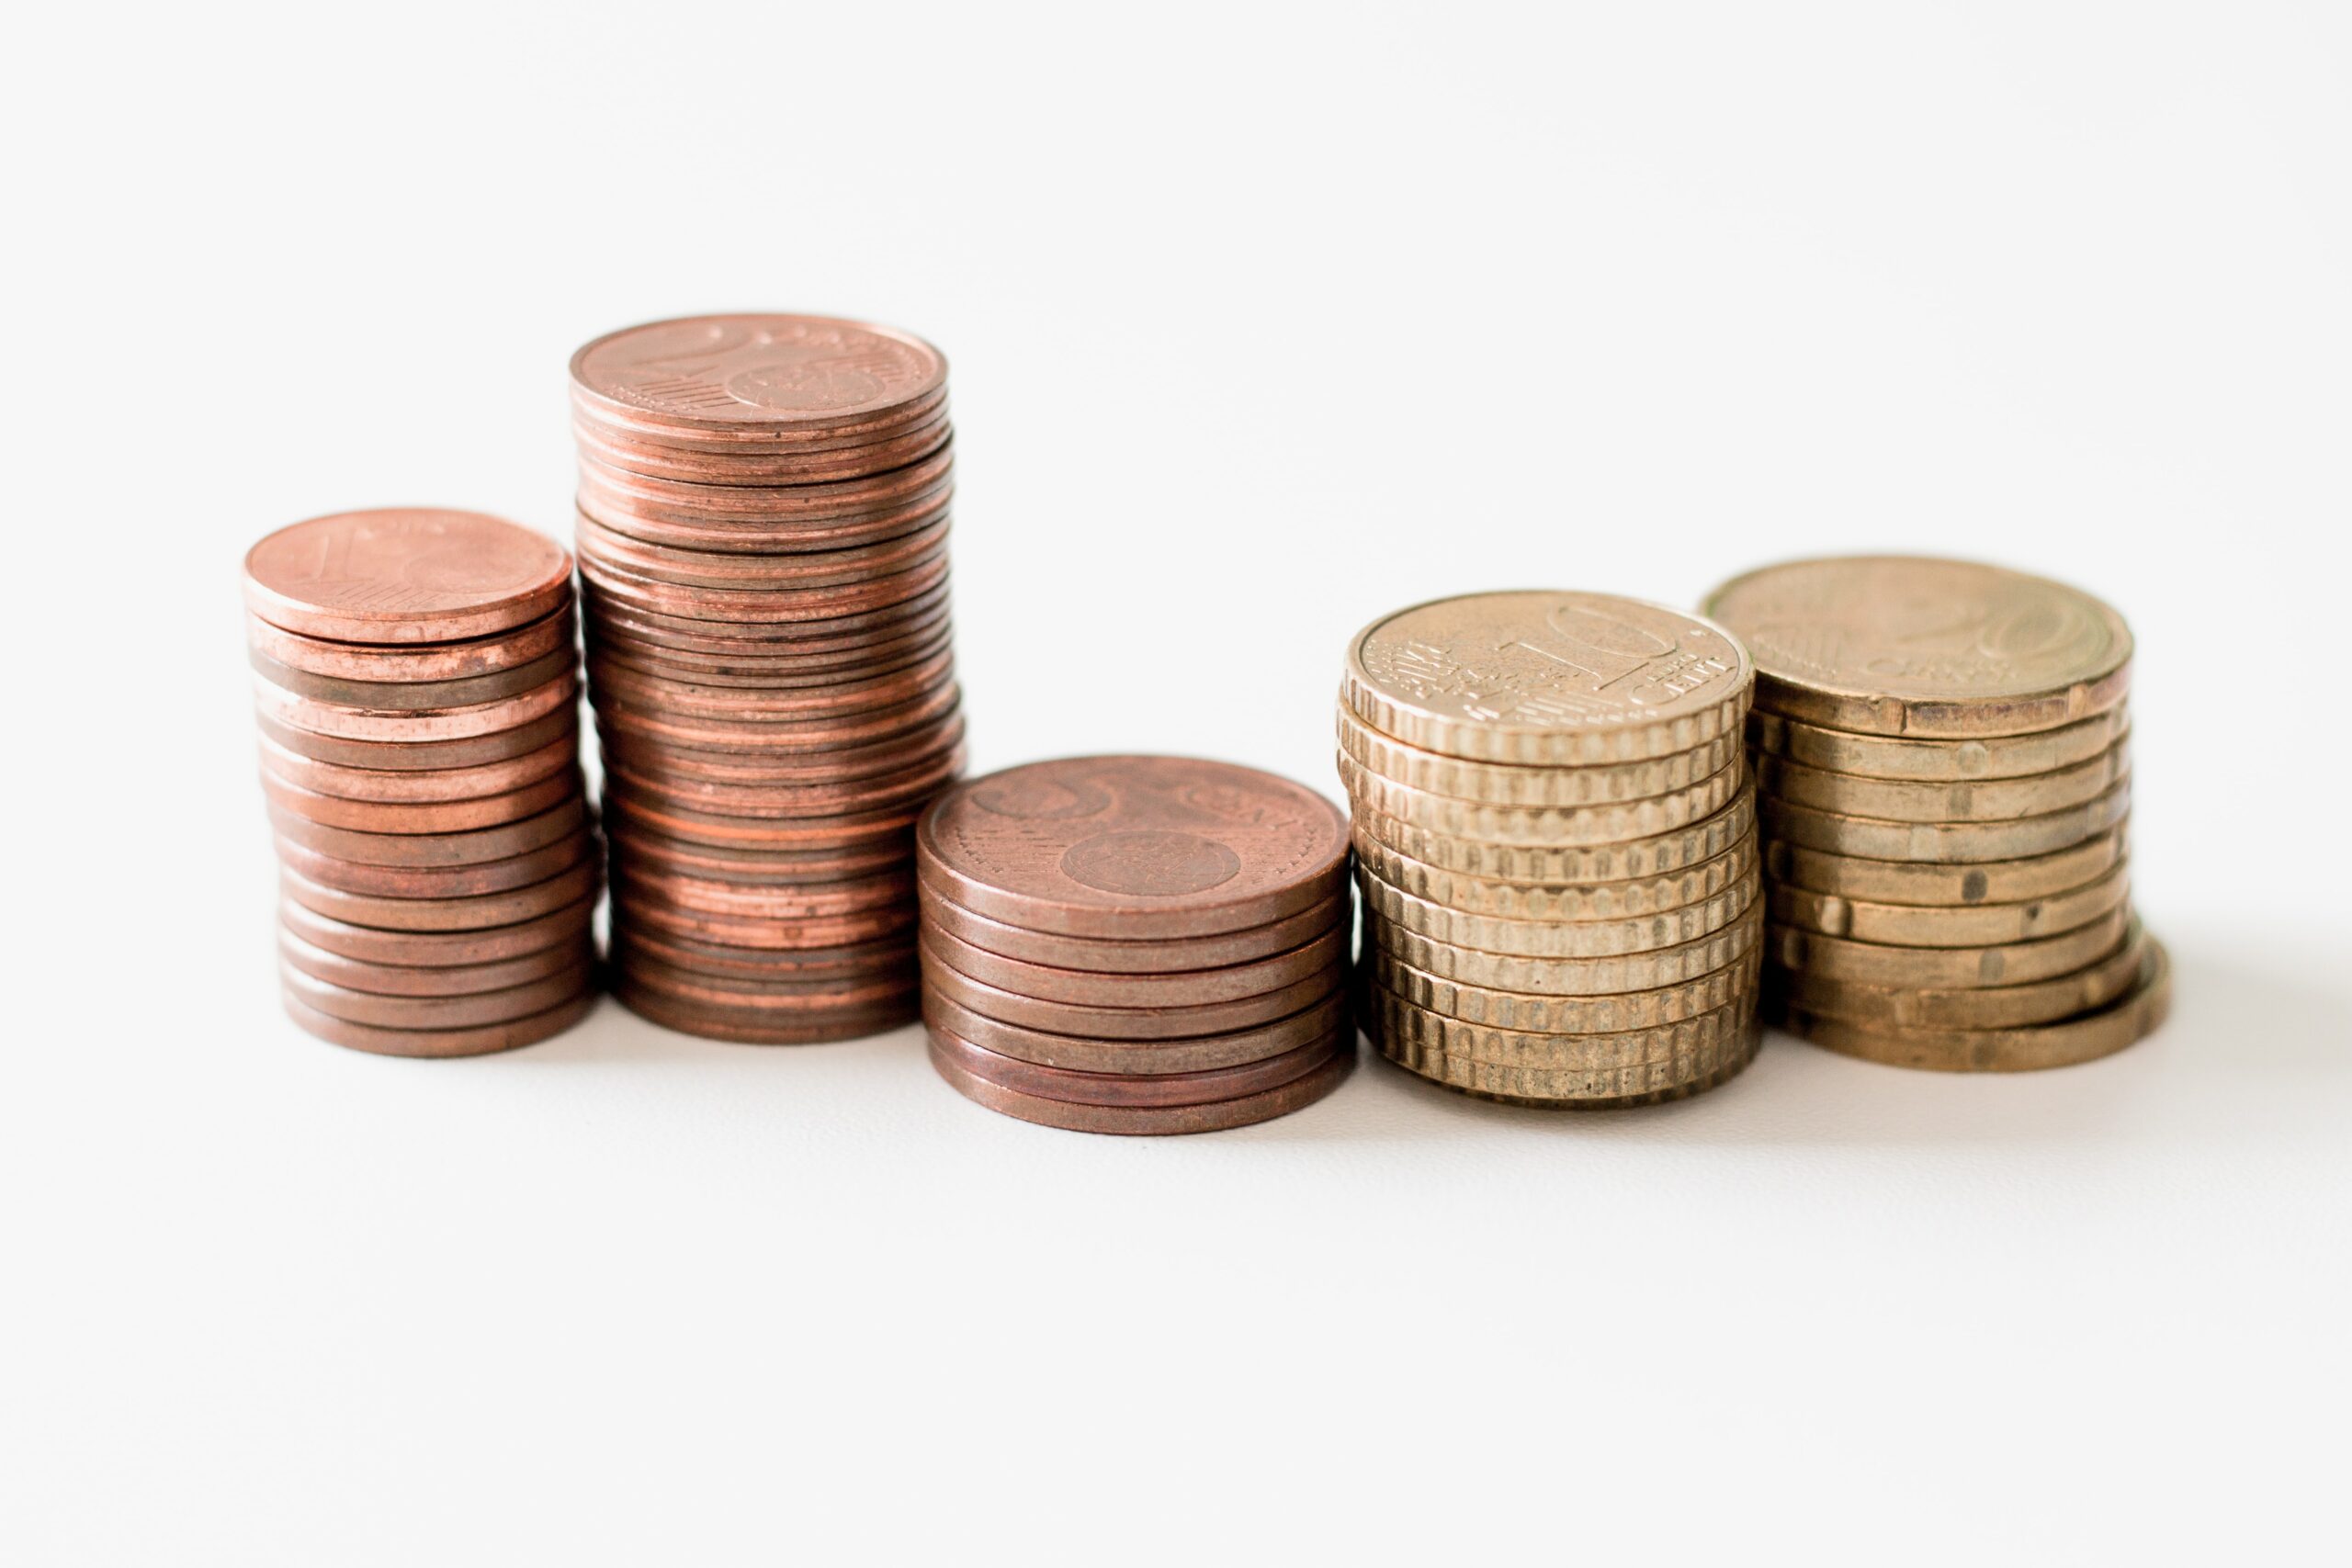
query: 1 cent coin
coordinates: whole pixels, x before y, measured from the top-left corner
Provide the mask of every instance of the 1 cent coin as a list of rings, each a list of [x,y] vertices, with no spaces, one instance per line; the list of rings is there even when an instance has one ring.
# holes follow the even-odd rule
[[[543,535],[512,523],[474,513],[437,509],[390,509],[322,516],[281,529],[255,544],[245,561],[246,601],[253,613],[266,623],[303,636],[345,642],[403,645],[452,641],[497,634],[538,619],[563,604],[571,591],[571,555]]]

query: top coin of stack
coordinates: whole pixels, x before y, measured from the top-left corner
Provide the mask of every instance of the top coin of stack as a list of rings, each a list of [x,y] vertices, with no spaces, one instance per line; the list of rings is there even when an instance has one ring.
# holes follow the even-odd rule
[[[1135,1134],[1198,1132],[1264,1121],[1321,1099],[1346,1075],[1355,1056],[1344,988],[1349,916],[1346,819],[1323,797],[1287,780],[1233,764],[1179,758],[1126,756],[1065,760],[1017,768],[954,788],[925,815],[918,833],[926,1019],[937,1071],[968,1098],[1012,1116],[1072,1130]]]
[[[615,987],[623,1002],[662,1023],[718,1038],[777,1043],[845,1038],[910,1021],[917,1010],[910,827],[925,804],[961,773],[962,727],[950,645],[946,543],[952,479],[944,357],[921,340],[886,329],[815,317],[739,314],[657,322],[595,339],[572,359],[572,400],[581,470],[577,519],[592,695],[603,747],[612,865]]]
[[[1724,628],[1679,611],[1594,593],[1515,591],[1427,603],[1373,622],[1351,643],[1338,710],[1339,768],[1353,805],[1353,835],[1365,912],[1361,1019],[1385,1055],[1424,1077],[1485,1097],[1546,1106],[1620,1106],[1675,1098],[1714,1085],[1744,1067],[1757,1046],[1756,984],[1760,913],[1752,795],[1739,739],[1753,683],[1748,656]]]
[[[1770,908],[1767,983],[1775,1019],[1829,1048],[1893,1064],[1951,1070],[2011,1070],[2064,1065],[2118,1051],[2155,1027],[2169,1002],[2168,962],[2132,916],[2125,832],[2131,799],[2129,682],[2133,639],[2115,610],[2074,588],[1996,567],[1951,560],[1881,557],[1803,560],[1748,572],[1714,591],[1706,607],[1748,642],[1758,663],[1758,696],[1748,732],[1756,753]]]
[[[281,860],[281,970],[287,1010],[311,1033],[356,1048],[401,1055],[460,1055],[507,1048],[553,1034],[584,1013],[594,997],[593,914],[600,878],[577,761],[577,678],[571,558],[553,540],[513,524],[471,513],[415,509],[341,513],[295,525],[260,540],[244,562],[248,637],[261,729],[262,781]]]

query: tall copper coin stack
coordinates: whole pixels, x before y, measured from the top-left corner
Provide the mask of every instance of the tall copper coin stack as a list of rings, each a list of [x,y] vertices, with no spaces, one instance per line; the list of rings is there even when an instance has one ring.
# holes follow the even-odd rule
[[[1025,765],[957,786],[929,810],[918,832],[925,1016],[936,1070],[967,1097],[1011,1116],[1066,1129],[1120,1134],[1184,1134],[1260,1122],[1318,1100],[1344,1077],[1355,1057],[1344,982],[1349,917],[1346,819],[1322,796],[1287,780],[1228,763],[1125,755]]]
[[[2121,1050],[2161,1022],[2171,993],[2166,954],[2132,917],[2125,834],[2131,798],[2128,688],[2133,641],[2120,615],[2089,594],[2038,578],[1975,563],[1905,558],[1851,558],[1787,563],[1738,577],[1711,594],[1707,608],[1748,642],[1758,663],[1758,696],[1748,732],[1756,753],[1769,895],[1768,1011],[1794,1032],[1842,1053],[1905,1066],[1950,1070],[2011,1070],[2066,1065]]]
[[[578,671],[570,555],[549,538],[508,522],[462,511],[390,510],[324,516],[275,532],[254,546],[244,562],[249,647],[261,733],[261,775],[281,866],[281,973],[286,1010],[307,1030],[333,1043],[398,1056],[458,1056],[504,1049],[550,1036],[584,1014],[594,998],[593,916],[601,873],[578,764]]]
[[[1353,807],[1353,837],[1364,911],[1360,1011],[1366,1032],[1386,1056],[1423,1077],[1481,1097],[1545,1107],[1623,1107],[1690,1095],[1736,1074],[1755,1053],[1760,901],[1752,794],[1739,739],[1753,685],[1748,656],[1724,628],[1684,613],[1601,594],[1512,591],[1422,604],[1372,623],[1351,643],[1338,710],[1339,768]]]
[[[961,773],[963,730],[949,636],[946,542],[952,469],[944,358],[918,338],[847,321],[783,314],[668,321],[616,333],[580,349],[571,367],[581,474],[577,521],[592,695],[603,751],[611,855],[613,979],[619,999],[649,1019],[696,1034],[757,1043],[853,1037],[910,1021],[917,1013],[911,825],[925,805]]]

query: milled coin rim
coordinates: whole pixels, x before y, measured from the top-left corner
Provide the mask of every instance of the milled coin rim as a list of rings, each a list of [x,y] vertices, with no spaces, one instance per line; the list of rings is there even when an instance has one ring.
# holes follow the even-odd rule
[[[2048,773],[2095,757],[2131,735],[2132,711],[2127,702],[2071,725],[2017,736],[1951,739],[1904,739],[1837,730],[1757,708],[1750,711],[1747,729],[1748,743],[1757,750],[1819,770],[1893,782],[1938,783],[1987,782]]]

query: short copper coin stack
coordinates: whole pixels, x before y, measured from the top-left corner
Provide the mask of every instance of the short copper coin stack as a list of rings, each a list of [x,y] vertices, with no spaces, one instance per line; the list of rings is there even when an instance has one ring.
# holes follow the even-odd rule
[[[280,964],[285,1009],[306,1030],[334,1043],[390,1055],[455,1056],[498,1051],[548,1037],[583,1015],[595,995],[593,915],[602,878],[578,762],[578,671],[571,556],[545,535],[477,513],[418,509],[349,513],[296,524],[255,544],[245,561],[248,637],[261,733],[261,775],[281,867]]]
[[[580,349],[571,367],[581,475],[577,520],[592,697],[602,747],[611,862],[613,987],[626,1005],[662,1024],[717,1039],[780,1043],[850,1038],[912,1021],[918,1009],[911,825],[926,804],[961,773],[962,726],[950,644],[946,542],[952,469],[944,358],[921,340],[885,329],[814,317],[741,314],[659,322],[610,334]]]
[[[2169,1005],[2169,962],[2132,915],[2125,829],[2131,801],[2129,681],[2133,641],[2122,617],[2099,600],[2058,583],[1986,565],[1883,556],[1802,561],[1755,570],[1717,589],[1707,608],[1749,643],[1758,665],[1758,695],[1748,732],[1756,753],[1770,918],[1766,974],[1769,1015],[1796,1033],[1835,1050],[1881,1062],[1942,1070],[2015,1070],[2068,1065],[2119,1051],[2156,1027]]]
[[[1424,1077],[1484,1098],[1544,1107],[1616,1108],[1679,1098],[1736,1075],[1756,1051],[1760,901],[1752,790],[1739,739],[1753,685],[1748,656],[1724,628],[1680,612],[1602,594],[1511,591],[1428,603],[1374,621],[1351,643],[1338,709],[1339,768],[1353,807],[1357,873],[1365,908],[1359,1010],[1367,1033],[1386,1056]]]
[[[957,786],[927,812],[918,832],[925,1018],[936,1070],[966,1096],[1003,1113],[1055,1127],[1113,1134],[1180,1134],[1232,1127],[1275,1118],[1321,1099],[1348,1073],[1355,1055],[1346,995],[1346,946],[1351,921],[1345,818],[1322,796],[1289,781],[1231,763],[1125,755],[1022,766]]]

